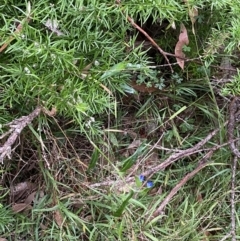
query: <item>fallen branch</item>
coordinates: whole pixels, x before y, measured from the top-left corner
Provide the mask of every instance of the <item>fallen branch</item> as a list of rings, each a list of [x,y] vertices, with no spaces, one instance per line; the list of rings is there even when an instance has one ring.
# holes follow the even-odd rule
[[[212,137],[216,135],[219,130],[219,128],[217,128],[206,136],[206,137],[194,146],[193,147],[173,154],[160,164],[154,167],[149,169],[143,173],[141,174],[149,178],[154,174],[159,171],[164,169],[168,166],[181,158],[183,158],[191,155],[197,152],[199,152],[200,148],[208,142]],[[227,123],[227,122],[223,125],[225,126]]]
[[[147,178],[151,178],[152,175],[164,169],[168,166],[180,159],[191,155],[201,151],[200,149],[214,136],[217,134],[220,129],[218,128],[217,128],[206,136],[204,139],[199,142],[194,146],[188,149],[180,151],[169,156],[165,161],[158,165],[150,168],[141,174]],[[135,177],[128,177],[123,180],[115,181],[107,181],[99,183],[91,184],[90,185],[86,184],[84,184],[90,188],[92,188],[104,186],[112,186],[112,185],[116,186],[125,185],[135,180]],[[225,125],[224,126],[228,123],[227,122],[223,124]],[[218,148],[220,148],[219,145]]]
[[[32,122],[34,118],[36,118],[41,112],[41,107],[37,107],[32,113],[27,116],[23,116],[5,125],[6,126],[10,127],[10,130],[6,131],[8,132],[6,133],[0,137],[1,139],[7,135],[11,134],[10,135],[9,137],[2,147],[0,147],[0,163],[3,163],[3,161],[6,157],[10,159],[10,156],[12,151],[12,147],[18,137],[24,128]]]

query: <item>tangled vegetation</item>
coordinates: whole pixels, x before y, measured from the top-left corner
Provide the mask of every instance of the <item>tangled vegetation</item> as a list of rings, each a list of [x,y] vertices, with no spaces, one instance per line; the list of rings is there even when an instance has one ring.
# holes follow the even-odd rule
[[[156,0],[107,1],[103,0],[47,0],[29,1],[1,0],[0,5],[1,16],[0,43],[0,103],[1,137],[0,158],[1,164],[0,201],[0,240],[110,240],[167,240],[224,240],[232,236],[232,241],[240,238],[238,189],[240,184],[239,174],[234,174],[234,154],[229,146],[228,131],[226,123],[229,119],[229,102],[240,92],[239,57],[240,21],[240,3],[236,0],[198,0],[170,1]],[[235,128],[235,111],[232,122]]]

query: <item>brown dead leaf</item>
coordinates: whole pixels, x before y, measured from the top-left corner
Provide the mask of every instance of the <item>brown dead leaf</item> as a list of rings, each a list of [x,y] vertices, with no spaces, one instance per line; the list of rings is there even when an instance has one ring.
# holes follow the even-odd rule
[[[184,46],[189,44],[188,33],[187,35],[187,30],[183,24],[181,24],[179,39],[179,40],[176,45],[175,48],[175,55],[180,57],[185,58],[185,55],[183,51],[183,46]],[[184,69],[184,60],[180,58],[176,57],[177,62],[179,66],[183,69]]]
[[[34,200],[36,192],[31,193],[27,198],[26,198],[24,203],[27,204],[31,204]]]
[[[54,213],[54,219],[59,227],[62,227],[63,223],[63,217],[60,211],[58,210],[57,209]]]
[[[24,210],[28,210],[32,209],[32,206],[28,204],[24,203],[17,203],[13,205],[12,208],[13,212],[18,213]]]
[[[188,4],[188,0],[183,0],[184,3],[188,6],[189,10],[189,14],[192,24],[194,24],[196,20],[196,18],[194,17],[198,16],[198,11],[197,7],[194,6],[192,7]]]
[[[87,65],[83,68],[82,72],[83,71],[84,72],[85,71],[86,72],[91,69],[92,65],[92,63],[91,63]]]
[[[12,206],[12,208],[13,212],[17,213],[22,211],[24,210],[28,210],[32,209],[31,203],[33,202],[35,198],[36,192],[32,192],[25,200],[24,203],[17,203]]]
[[[123,154],[123,156],[127,157],[126,158],[133,154],[137,148],[141,145],[142,141],[138,139],[137,140],[133,140],[133,142],[128,146],[126,150]]]
[[[0,238],[0,241],[6,241],[8,240],[4,238]]]
[[[129,149],[135,149],[139,147],[142,143],[143,142],[139,139],[135,140],[126,148]]]
[[[89,71],[91,68],[93,63],[91,63],[89,64],[83,68],[81,73],[81,77],[84,79],[88,76],[89,72]]]

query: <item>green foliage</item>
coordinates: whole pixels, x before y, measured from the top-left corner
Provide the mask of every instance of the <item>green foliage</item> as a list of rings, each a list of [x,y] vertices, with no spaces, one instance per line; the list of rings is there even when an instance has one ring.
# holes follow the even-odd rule
[[[0,233],[4,233],[9,231],[12,227],[11,223],[15,222],[14,221],[13,213],[11,211],[9,207],[4,207],[1,203],[0,206]]]
[[[144,142],[143,142],[132,155],[125,160],[124,161],[120,170],[121,172],[125,172],[133,166],[136,162],[138,158],[142,155],[142,157],[145,153],[146,155],[147,150]]]
[[[166,86],[164,77],[159,76],[159,70],[152,70],[147,67],[148,59],[147,54],[141,55],[141,49],[134,48],[126,55],[126,46],[132,43],[126,41],[126,33],[133,28],[126,20],[124,14],[145,23],[150,16],[154,24],[158,19],[178,22],[188,19],[188,12],[184,4],[174,1],[148,1],[143,3],[122,1],[119,7],[106,1],[93,1],[89,2],[79,1],[67,3],[67,1],[34,1],[30,3],[31,7],[30,11],[31,19],[28,24],[25,20],[28,12],[26,2],[12,1],[12,4],[2,3],[0,7],[2,12],[1,25],[5,27],[1,28],[1,44],[6,43],[12,34],[15,38],[1,55],[0,66],[1,80],[1,105],[5,107],[4,112],[8,109],[17,109],[21,113],[29,111],[38,104],[48,107],[57,106],[58,113],[73,117],[77,123],[81,123],[88,118],[92,116],[110,112],[114,113],[116,106],[112,104],[114,100],[105,89],[109,89],[114,94],[119,91],[124,93],[124,87],[129,82],[130,74],[141,68],[138,83],[146,83],[148,87],[155,86],[161,90]],[[211,22],[212,26],[217,24],[217,28],[207,29],[206,34],[201,36],[203,40],[209,35],[210,46],[214,46],[214,36],[229,36],[221,38],[225,41],[225,47],[228,52],[234,50],[238,44],[239,21],[238,14],[239,3],[226,1],[210,2],[210,8],[215,22]],[[189,7],[194,5],[198,7],[201,14],[207,15],[208,1],[188,1]],[[57,21],[57,27],[61,34],[57,34],[49,29],[45,25],[48,20]],[[23,23],[23,28],[21,34],[14,34],[15,26],[19,22]],[[198,23],[200,30],[205,23],[212,20],[206,18],[203,23]],[[214,55],[215,51],[209,50],[210,55]],[[91,65],[90,69],[86,71],[85,67]],[[194,52],[192,47],[187,51]],[[227,11],[219,11],[222,7]],[[201,12],[202,7],[206,13]],[[221,47],[222,42],[217,46]],[[231,20],[227,18],[231,15]],[[131,70],[129,66],[134,66]]]
[[[113,216],[117,217],[121,217],[121,216],[123,213],[125,209],[128,204],[130,199],[131,199],[134,194],[134,193],[135,192],[131,191],[124,201],[123,201],[116,211],[113,213]]]
[[[119,75],[122,69],[118,70],[118,77],[114,72],[109,75],[111,68],[126,60],[125,47],[125,35],[130,26],[125,22],[120,10],[113,6],[94,2],[86,5],[80,1],[74,5],[63,1],[52,3],[44,1],[31,2],[32,18],[29,23],[24,23],[23,29],[20,35],[15,34],[16,40],[11,43],[1,57],[1,104],[7,108],[17,108],[23,111],[31,110],[36,104],[41,104],[49,108],[56,106],[59,114],[63,114],[74,117],[80,123],[87,117],[113,110],[114,106],[109,103],[108,92],[101,86],[105,86],[113,92],[120,89],[122,84],[126,82],[129,75]],[[2,5],[1,9],[3,13],[1,22],[4,27],[2,31],[2,43],[8,40],[7,36],[13,34],[13,26],[16,16],[21,22],[25,17],[26,4],[18,3],[18,5]],[[63,33],[59,36],[44,26],[49,19],[58,21],[58,29]],[[141,59],[133,52],[128,54],[126,61],[142,65],[146,63],[146,57]],[[90,69],[86,74],[85,67],[92,64]],[[27,103],[24,107],[21,103]]]
[[[0,4],[1,18],[0,45],[8,44],[4,51],[0,52],[0,96],[1,132],[4,123],[11,121],[17,116],[29,114],[38,104],[50,109],[54,106],[58,109],[56,119],[42,116],[30,126],[30,137],[21,136],[20,141],[27,150],[17,152],[17,158],[26,161],[21,169],[12,173],[10,169],[1,171],[2,176],[5,172],[15,179],[26,178],[22,174],[33,156],[38,161],[30,178],[35,179],[34,171],[38,172],[39,186],[44,186],[46,192],[41,200],[33,204],[33,208],[28,214],[13,214],[5,203],[0,208],[0,232],[16,239],[26,232],[34,240],[195,240],[220,240],[228,230],[229,222],[229,152],[225,146],[213,155],[211,164],[201,174],[197,175],[170,200],[163,215],[150,222],[146,222],[166,196],[177,184],[198,162],[205,149],[191,157],[182,159],[163,171],[155,174],[150,180],[154,180],[154,187],[150,190],[137,181],[121,186],[115,185],[93,189],[89,184],[102,181],[123,181],[132,171],[137,163],[137,174],[169,158],[169,153],[191,147],[206,136],[212,129],[223,125],[225,110],[218,107],[211,81],[212,76],[216,70],[212,65],[219,66],[222,56],[238,56],[240,34],[239,1],[219,0],[193,0],[185,1],[123,0],[119,4],[105,0],[58,0],[50,1],[46,0],[30,1],[3,0]],[[190,43],[183,50],[187,57],[193,60],[186,62],[183,72],[176,63],[172,74],[164,58],[156,49],[146,50],[143,43],[136,45],[140,41],[147,41],[128,20],[127,16],[131,17],[140,27],[148,29],[156,43],[165,51],[170,52],[168,56],[171,63],[177,62],[172,55],[178,36],[181,22],[186,26]],[[239,94],[240,81],[239,74],[217,92],[226,96]],[[132,80],[158,89],[156,94],[138,93],[131,84]],[[198,15],[193,27],[188,12],[193,6],[198,8]],[[210,145],[218,146],[226,140],[223,131]],[[129,154],[129,146],[135,140],[140,140],[141,145]],[[62,225],[58,224],[52,213],[58,210],[62,217]],[[152,161],[150,157],[154,148],[159,148],[156,158]],[[20,33],[15,32],[19,22],[23,25]],[[46,158],[51,159],[49,167],[45,162]],[[90,140],[87,144],[83,141],[86,136]],[[203,194],[200,202],[197,197],[199,193]],[[46,26],[49,20],[54,26]],[[176,24],[176,31],[170,27]],[[240,63],[233,61],[237,68]],[[207,237],[205,230],[212,234]],[[151,30],[148,25],[154,26]]]
[[[236,96],[240,94],[240,78],[239,69],[238,72],[236,76],[234,77],[233,78],[231,82],[227,83],[223,89],[221,90],[223,91],[221,91],[224,96],[229,96],[227,95],[234,94],[232,95]]]

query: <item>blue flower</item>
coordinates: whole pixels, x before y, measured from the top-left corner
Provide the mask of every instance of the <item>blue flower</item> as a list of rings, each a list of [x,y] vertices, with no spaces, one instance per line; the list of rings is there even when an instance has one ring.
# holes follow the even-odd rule
[[[146,183],[147,187],[148,188],[152,188],[154,185],[155,184],[151,181],[147,181],[147,185]]]
[[[143,182],[145,181],[145,176],[141,175],[140,174],[139,179],[142,183]]]

